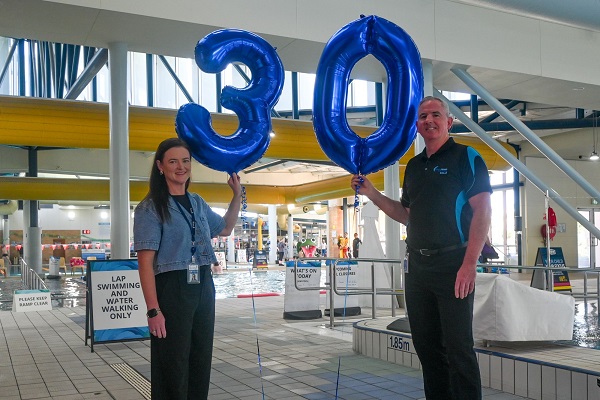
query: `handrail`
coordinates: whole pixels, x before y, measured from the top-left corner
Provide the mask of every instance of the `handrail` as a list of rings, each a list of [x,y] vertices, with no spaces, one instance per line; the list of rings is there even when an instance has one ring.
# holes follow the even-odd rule
[[[23,258],[20,258],[21,270],[21,279],[23,286],[27,289],[34,290],[38,290],[42,289],[49,290],[49,289],[43,280],[33,269],[29,268]]]
[[[376,295],[390,295],[392,300],[391,303],[392,317],[395,317],[395,311],[396,307],[393,296],[404,295],[404,288],[395,288],[394,269],[399,266],[404,266],[404,260],[371,258],[358,258],[354,259],[340,258],[316,258],[301,258],[294,260],[294,284],[296,289],[300,291],[321,290],[326,289],[329,293],[330,320],[329,327],[332,328],[335,326],[334,311],[334,299],[331,291],[339,296],[366,295],[371,295],[372,319],[376,319],[376,310],[377,306],[376,299]],[[345,287],[342,291],[338,291],[336,275],[336,267],[339,262],[347,262],[349,261],[371,263],[371,289],[362,287],[351,288]],[[329,261],[329,282],[326,282],[325,287],[318,286],[314,287],[298,287],[297,272],[298,263],[310,262],[308,261]],[[559,270],[561,271],[583,273],[584,283],[584,289],[583,293],[575,293],[572,291],[567,295],[570,295],[575,298],[597,298],[600,303],[600,289],[596,292],[588,292],[587,287],[587,273],[596,273],[598,286],[600,288],[600,268],[558,268],[539,266],[526,266],[495,264],[491,266],[498,267],[498,274],[500,274],[500,268],[522,270],[529,270],[533,271],[538,270],[545,272]],[[388,264],[381,267],[390,267],[391,288],[379,288],[375,287],[375,263],[382,264]],[[404,285],[404,268],[401,268],[401,284]],[[490,264],[477,264],[478,267],[490,267]],[[567,294],[563,293],[555,292],[558,294]]]
[[[313,258],[299,258],[294,261],[294,286],[298,291],[319,290],[325,289],[329,291],[330,309],[330,329],[335,326],[334,314],[335,314],[334,298],[331,291],[339,296],[352,295],[371,295],[372,308],[372,319],[376,319],[376,295],[404,296],[404,290],[399,288],[395,288],[394,271],[394,267],[402,266],[404,260],[385,259],[373,258],[358,258],[354,259],[340,258],[324,258],[317,257]],[[371,288],[351,288],[345,287],[343,293],[338,291],[336,276],[336,267],[339,262],[371,262]],[[297,268],[299,262],[320,261],[330,261],[329,278],[329,283],[326,282],[325,287],[299,287],[297,279]],[[387,288],[379,288],[375,287],[375,263],[383,263],[390,268],[391,287]],[[395,316],[395,310],[394,297],[391,297],[391,304],[392,316]],[[404,283],[404,268],[401,268],[401,282]]]

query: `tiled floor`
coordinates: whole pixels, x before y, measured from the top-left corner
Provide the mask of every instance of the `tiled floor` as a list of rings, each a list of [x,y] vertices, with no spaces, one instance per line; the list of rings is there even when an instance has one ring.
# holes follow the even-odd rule
[[[255,298],[256,324],[253,319],[252,299],[225,299],[217,301],[216,337],[209,399],[220,400],[245,399],[275,399],[423,399],[421,372],[417,370],[358,355],[352,351],[352,320],[342,321],[333,331],[327,327],[328,318],[308,321],[287,321],[282,318],[284,296]],[[84,343],[84,327],[85,307],[57,308],[51,311],[22,313],[0,312],[0,399],[110,399],[125,400],[144,399],[143,395],[116,372],[114,365],[128,365],[149,379],[149,341],[142,341],[95,345],[93,354]],[[523,398],[484,388],[484,398],[488,400],[515,399]],[[258,366],[257,341],[260,347],[262,369]],[[363,309],[362,319],[370,317],[370,309]]]

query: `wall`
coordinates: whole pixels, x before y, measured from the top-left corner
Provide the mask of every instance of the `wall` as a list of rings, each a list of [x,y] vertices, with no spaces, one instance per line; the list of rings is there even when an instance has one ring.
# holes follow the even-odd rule
[[[65,239],[65,244],[80,244],[84,241],[88,241],[93,244],[110,242],[110,209],[95,209],[90,206],[74,206],[73,210],[63,206],[53,205],[53,208],[43,208],[39,210],[39,225],[42,229],[42,244],[52,244],[54,239]],[[23,211],[19,210],[9,216],[9,226],[11,233],[11,244],[22,243],[23,227]],[[81,248],[76,249],[70,245],[65,254],[68,262],[69,257],[81,256]],[[48,263],[48,258],[52,253],[52,249],[44,248],[42,254],[43,262]],[[130,222],[130,237],[133,238],[133,218]],[[15,247],[11,246],[11,258],[17,255]],[[74,219],[69,219],[69,212],[74,212]],[[89,230],[90,234],[83,234],[81,230]],[[108,214],[106,219],[102,218],[102,212]]]
[[[574,181],[561,171],[550,161],[544,158],[529,156],[524,161],[528,168],[543,181],[553,189],[575,208],[599,208],[599,205],[591,205],[591,196],[577,185]],[[543,246],[540,229],[545,222],[543,218],[545,212],[544,205],[544,194],[530,182],[526,181],[523,189],[524,197],[524,229],[523,234],[524,242],[524,264],[528,266],[534,266],[538,247]],[[567,267],[577,267],[577,222],[555,203],[551,200],[550,205],[555,211],[558,223],[564,223],[566,227],[566,232],[557,232],[555,238],[550,244],[554,247],[562,247]],[[588,161],[568,161],[568,163],[594,187],[600,187],[600,163]]]

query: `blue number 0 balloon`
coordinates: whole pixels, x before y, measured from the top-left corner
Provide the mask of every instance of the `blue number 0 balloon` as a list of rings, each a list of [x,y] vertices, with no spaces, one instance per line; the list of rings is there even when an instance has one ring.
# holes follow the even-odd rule
[[[266,151],[270,142],[271,122],[270,114],[282,91],[284,79],[284,69],[276,50],[262,38],[250,32],[230,29],[214,31],[198,42],[195,49],[196,64],[205,72],[216,73],[222,71],[229,63],[240,62],[248,66],[251,71],[250,83],[244,88],[240,89],[228,86],[223,89],[220,103],[237,114],[239,121],[238,129],[231,136],[223,136],[215,132],[212,127],[210,113],[203,107],[194,103],[186,104],[179,109],[176,119],[176,129],[178,136],[188,144],[195,159],[210,168],[230,173],[236,173],[258,161]]]
[[[405,154],[416,136],[416,122],[418,105],[423,95],[423,76],[420,55],[416,46],[408,34],[398,26],[382,18],[368,15],[350,23],[334,34],[324,48],[318,66],[314,94],[313,123],[318,142],[328,157],[341,167],[353,174],[368,174],[389,166]],[[387,104],[383,123],[377,130],[366,138],[361,138],[350,129],[346,117],[346,103],[350,72],[355,64],[370,53],[381,62],[387,72]]]

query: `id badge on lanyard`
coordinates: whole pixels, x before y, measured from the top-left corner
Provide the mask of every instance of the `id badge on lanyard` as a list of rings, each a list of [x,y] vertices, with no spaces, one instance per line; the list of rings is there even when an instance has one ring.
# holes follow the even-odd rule
[[[191,262],[188,266],[187,271],[187,284],[200,284],[199,268],[195,255],[196,249],[195,232],[196,224],[194,212],[193,207],[190,208],[191,222],[187,217],[181,206],[177,200],[174,201],[189,226],[192,240],[191,245]]]
[[[198,264],[194,262],[194,260],[188,265],[187,272],[187,283],[190,284],[198,284],[200,283],[199,276],[199,268]]]

